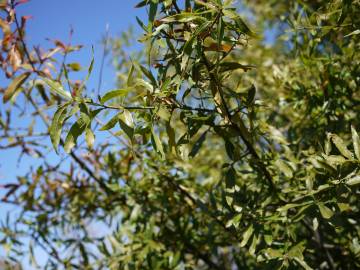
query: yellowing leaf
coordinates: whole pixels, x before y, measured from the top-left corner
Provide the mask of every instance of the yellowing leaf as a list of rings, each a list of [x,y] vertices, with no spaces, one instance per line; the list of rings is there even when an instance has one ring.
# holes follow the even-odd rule
[[[240,243],[240,247],[244,247],[248,242],[254,231],[253,225],[250,225],[246,231],[244,233],[242,242]]]
[[[164,159],[165,157],[165,155],[162,143],[160,139],[152,128],[151,131],[151,140],[154,148],[156,152],[160,154],[161,158]]]
[[[81,65],[79,63],[75,62],[74,63],[70,63],[66,65],[72,70],[75,71],[80,71],[81,69]]]
[[[319,203],[318,206],[319,209],[321,214],[325,219],[329,219],[334,215],[333,211],[322,203]]]
[[[349,159],[353,159],[353,154],[348,150],[346,145],[342,139],[338,136],[336,134],[332,134],[331,137],[333,142],[341,154],[345,157]]]
[[[17,77],[13,80],[5,91],[4,95],[3,96],[3,102],[5,103],[11,99],[11,98],[15,93],[17,89],[19,89],[26,80],[30,75],[32,73],[28,72],[25,72]]]
[[[351,186],[354,185],[360,184],[360,175],[356,175],[358,176],[353,177],[346,181],[346,184]]]
[[[352,136],[352,138],[354,149],[355,154],[358,160],[360,160],[360,140],[358,134],[356,130],[353,126],[351,126]]]
[[[95,135],[94,134],[90,128],[86,128],[85,133],[85,139],[87,144],[89,148],[93,148],[94,143],[95,139]]]

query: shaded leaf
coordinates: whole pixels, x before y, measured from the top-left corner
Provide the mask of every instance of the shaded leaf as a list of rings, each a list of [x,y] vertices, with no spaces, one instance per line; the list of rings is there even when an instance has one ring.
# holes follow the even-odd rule
[[[195,143],[192,148],[191,152],[189,154],[190,157],[195,157],[198,152],[200,149],[206,138],[206,136],[207,132],[204,132]]]

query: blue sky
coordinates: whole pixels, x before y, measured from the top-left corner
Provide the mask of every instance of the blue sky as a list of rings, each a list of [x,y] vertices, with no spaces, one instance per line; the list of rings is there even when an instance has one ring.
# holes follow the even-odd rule
[[[67,43],[70,29],[74,29],[72,43],[84,45],[84,48],[78,53],[76,53],[76,61],[85,66],[91,61],[91,47],[94,46],[95,52],[95,63],[93,72],[88,84],[89,89],[97,87],[103,48],[101,44],[101,40],[106,31],[106,26],[109,25],[109,34],[114,37],[122,32],[127,30],[130,25],[134,25],[136,30],[140,30],[136,23],[136,16],[143,18],[147,17],[145,9],[135,9],[134,6],[139,1],[127,0],[106,0],[102,1],[88,0],[31,0],[29,3],[19,6],[18,11],[19,15],[30,15],[34,17],[28,21],[27,28],[27,41],[31,46],[36,45],[47,47],[53,45],[46,39],[59,39]],[[17,175],[24,174],[31,164],[29,159],[23,159],[21,163],[17,165],[18,149],[14,149],[0,152],[0,184],[6,183],[14,181]],[[106,59],[102,87],[103,90],[108,90],[114,87],[115,83],[115,74],[110,63],[110,59]],[[0,209],[0,221],[5,218],[6,212],[15,210],[10,206],[1,204]],[[9,83],[5,79],[3,74],[0,74],[0,86],[4,87]],[[25,269],[32,269],[27,267],[28,261],[24,260]],[[0,257],[4,254],[4,250],[0,247]],[[42,255],[43,259],[47,258]]]

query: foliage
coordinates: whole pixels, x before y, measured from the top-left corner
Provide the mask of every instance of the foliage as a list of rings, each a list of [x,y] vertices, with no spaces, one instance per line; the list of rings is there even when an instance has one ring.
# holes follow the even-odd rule
[[[52,49],[45,51],[36,48],[31,52],[25,40],[25,24],[28,17],[17,18],[15,8],[25,0],[1,4],[2,12],[1,27],[3,32],[1,60],[3,69],[10,81],[6,90],[2,91],[5,106],[1,110],[2,144],[1,148],[19,147],[21,156],[28,155],[41,161],[37,167],[15,181],[2,186],[7,192],[1,201],[18,205],[22,211],[20,215],[11,215],[1,228],[1,242],[9,251],[9,260],[15,260],[28,249],[33,264],[37,265],[32,246],[41,246],[49,255],[46,268],[57,269],[355,269],[360,267],[359,220],[360,148],[359,129],[360,39],[360,4],[359,0],[275,1],[188,0],[182,1],[160,0],[143,0],[135,7],[148,9],[148,22],[137,20],[144,33],[140,40],[144,45],[144,51],[131,53],[124,47],[132,36],[112,40],[113,61],[118,72],[118,88],[97,96],[86,86],[94,64],[93,58],[82,81],[73,80],[82,69],[80,63],[66,63],[66,56],[82,48],[56,40]],[[12,120],[15,114],[28,115],[33,119],[24,134]],[[267,31],[277,37],[271,45],[262,41],[262,34]],[[51,165],[52,148],[60,155],[58,163]],[[30,247],[25,247],[23,237],[29,237]],[[253,25],[255,30],[246,22],[246,15]],[[35,140],[38,135],[45,141]]]

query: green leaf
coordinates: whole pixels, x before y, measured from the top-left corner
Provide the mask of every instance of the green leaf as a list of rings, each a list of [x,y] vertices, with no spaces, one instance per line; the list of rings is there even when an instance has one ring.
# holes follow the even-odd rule
[[[152,25],[155,19],[155,17],[157,12],[158,2],[156,1],[149,1],[150,6],[149,11],[149,15],[148,19],[150,24]]]
[[[49,86],[50,90],[51,91],[55,94],[60,96],[66,99],[67,100],[72,100],[72,96],[71,96],[70,92],[66,91],[60,83],[56,81],[43,77],[42,80]]]
[[[267,251],[264,253],[272,259],[279,258],[281,258],[283,256],[283,252],[282,254],[281,250],[271,249],[273,248],[269,248],[265,250]]]
[[[226,188],[230,189],[234,187],[236,183],[236,173],[234,168],[230,166],[227,171],[225,175],[225,178]]]
[[[295,260],[306,270],[313,270],[313,268],[312,268],[306,263],[304,259],[296,258],[293,259]]]
[[[305,249],[304,242],[301,242],[292,247],[291,248],[288,252],[289,259],[290,258],[298,258],[303,259],[303,253]]]
[[[163,22],[170,23],[172,22],[185,23],[197,20],[204,20],[206,19],[200,16],[195,13],[191,13],[183,12],[184,13],[173,15],[174,16],[169,16],[162,19],[160,20]]]
[[[133,139],[134,129],[134,122],[131,114],[128,110],[124,110],[122,114],[120,115],[119,120],[119,124],[125,133],[130,139],[131,140]]]
[[[345,183],[350,186],[356,185],[360,184],[360,175],[358,175],[356,176],[351,178],[346,181]]]
[[[338,136],[336,134],[332,134],[331,137],[333,142],[341,154],[345,157],[349,159],[353,159],[353,154],[348,149],[346,145],[342,139]]]
[[[32,73],[28,72],[25,72],[12,80],[12,81],[8,87],[5,91],[3,97],[3,102],[5,103],[9,101],[16,92],[22,85],[30,75]]]
[[[157,86],[157,82],[155,78],[151,72],[151,71],[145,68],[144,66],[140,65],[139,66],[139,67],[142,72],[151,82],[154,87],[155,87]]]
[[[250,29],[240,16],[239,17],[238,13],[231,9],[224,9],[223,12],[224,15],[229,18],[233,20],[236,26],[236,30],[251,37],[257,37],[257,35],[252,31]]]
[[[127,95],[130,89],[116,89],[118,90],[113,90],[108,92],[101,98],[100,103],[103,104],[107,101],[117,97],[123,97]]]
[[[358,29],[354,31],[344,36],[344,37],[348,37],[354,35],[359,35],[360,33],[360,29]]]
[[[86,128],[85,133],[85,138],[87,145],[90,149],[92,149],[94,144],[95,139],[95,135],[94,134],[90,128]]]
[[[121,113],[118,113],[110,119],[100,130],[103,131],[111,129],[115,126],[119,119],[120,119]]]
[[[164,159],[165,157],[165,155],[162,143],[160,139],[157,135],[152,126],[151,131],[151,139],[153,147],[158,154],[160,154],[161,158]]]
[[[254,230],[252,223],[244,233],[242,242],[240,243],[240,247],[244,247],[248,242],[254,231]]]
[[[351,126],[352,136],[352,138],[354,149],[355,154],[358,160],[360,160],[360,141],[359,136],[356,130],[353,126]]]
[[[318,207],[323,218],[328,219],[329,219],[334,215],[333,211],[322,203],[320,203],[319,202]]]
[[[129,87],[132,86],[134,82],[133,81],[133,76],[135,69],[135,68],[134,64],[132,64],[128,75],[126,84],[128,88]]]
[[[193,34],[192,34],[190,39],[186,42],[183,48],[183,51],[188,54],[189,54],[192,46],[192,44],[196,37],[207,29],[212,23],[211,21],[206,21],[198,27],[196,29]]]
[[[249,88],[246,101],[248,105],[251,105],[254,101],[256,93],[256,89],[254,85],[253,85]]]
[[[60,106],[56,112],[55,113],[52,123],[50,127],[50,136],[52,143],[54,149],[57,154],[58,152],[58,146],[60,142],[61,133],[64,122],[66,118],[67,112],[67,107],[68,107],[70,103],[65,103],[64,105]]]
[[[86,128],[89,123],[89,119],[83,116],[81,116],[72,126],[69,131],[65,140],[64,149],[66,153],[70,153],[72,149],[76,144],[78,137],[84,132]]]
[[[184,45],[183,50],[183,55],[181,63],[181,70],[185,71],[185,69],[186,67],[192,52],[192,49],[194,42],[199,34],[205,31],[211,24],[211,22],[209,21],[205,21],[203,24],[198,27]]]
[[[254,255],[256,250],[257,241],[258,239],[256,234],[254,234],[251,245],[250,245],[249,249],[249,253],[252,255]]]
[[[189,154],[190,157],[195,157],[196,155],[199,151],[206,138],[207,132],[206,130],[199,138],[195,143],[192,148],[191,152]]]
[[[294,175],[293,174],[291,167],[284,161],[280,159],[277,159],[275,163],[275,164],[278,168],[286,177],[290,178]]]

